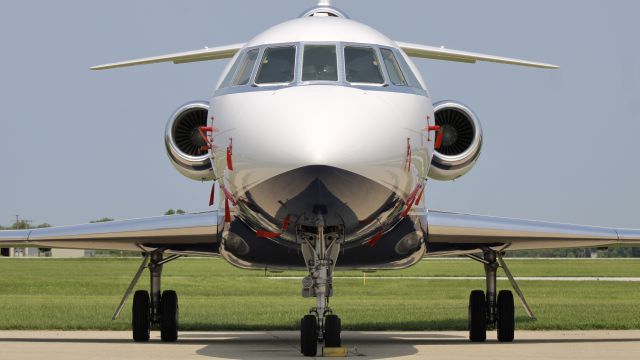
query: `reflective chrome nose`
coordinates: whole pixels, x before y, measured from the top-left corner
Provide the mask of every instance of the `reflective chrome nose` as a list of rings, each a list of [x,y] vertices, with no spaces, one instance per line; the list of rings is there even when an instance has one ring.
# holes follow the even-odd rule
[[[322,209],[328,224],[343,224],[350,234],[370,225],[376,218],[393,207],[398,198],[393,191],[368,178],[334,167],[316,165],[298,168],[272,177],[249,189],[244,196],[250,209],[262,215],[254,219],[283,219],[289,216],[296,218],[317,213],[318,209]]]

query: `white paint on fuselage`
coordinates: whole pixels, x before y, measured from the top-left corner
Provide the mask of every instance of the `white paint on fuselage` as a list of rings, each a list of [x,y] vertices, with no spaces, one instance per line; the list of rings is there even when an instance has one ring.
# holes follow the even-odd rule
[[[385,35],[369,26],[350,19],[339,18],[335,17],[306,17],[291,20],[278,24],[262,32],[246,43],[245,47],[250,47],[268,44],[294,42],[304,41],[305,42],[346,42],[376,44],[392,47],[397,47],[396,43]]]
[[[234,171],[227,173],[226,179],[234,193],[243,193],[259,183],[272,177],[297,168],[312,165],[326,165],[353,172],[373,180],[403,195],[409,193],[419,178],[426,178],[433,145],[420,138],[426,133],[421,131],[427,124],[427,116],[433,117],[433,110],[429,98],[420,95],[374,90],[370,91],[348,86],[330,85],[303,85],[272,91],[258,91],[225,95],[214,97],[211,103],[211,114],[215,117],[214,126],[221,130],[215,141],[220,147],[218,157],[223,156],[229,138],[233,138],[233,161]],[[411,144],[413,175],[406,170],[407,138]],[[223,167],[227,164],[220,160],[219,165]]]

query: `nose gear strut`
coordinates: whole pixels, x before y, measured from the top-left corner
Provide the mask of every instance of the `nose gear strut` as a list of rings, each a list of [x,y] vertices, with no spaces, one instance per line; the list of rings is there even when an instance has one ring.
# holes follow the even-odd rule
[[[297,236],[309,275],[302,280],[302,297],[316,297],[316,306],[310,309],[309,314],[304,316],[301,321],[301,352],[306,356],[316,356],[318,342],[324,342],[325,347],[340,347],[341,322],[339,317],[335,315],[329,305],[329,299],[333,294],[333,273],[344,237],[344,225],[326,226],[324,215],[315,215],[313,225],[298,225]]]

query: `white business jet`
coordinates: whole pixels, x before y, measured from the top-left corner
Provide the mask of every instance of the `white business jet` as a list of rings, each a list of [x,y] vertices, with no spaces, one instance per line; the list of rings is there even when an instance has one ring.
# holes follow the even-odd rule
[[[502,266],[529,315],[533,315],[501,256],[511,250],[637,244],[640,240],[640,231],[572,225],[428,211],[424,193],[429,181],[450,181],[467,174],[477,161],[483,144],[482,127],[474,111],[457,101],[432,102],[427,86],[410,58],[421,58],[471,63],[482,61],[550,69],[558,68],[549,64],[395,41],[370,27],[353,20],[324,0],[295,19],[276,25],[244,43],[95,66],[94,70],[167,62],[179,64],[230,58],[210,101],[195,101],[179,107],[167,122],[165,140],[168,157],[177,170],[189,179],[213,183],[209,198],[212,212],[42,229],[0,232],[0,246],[137,250],[145,257],[114,316],[118,315],[145,267],[151,271],[151,290],[134,293],[132,316],[133,340],[148,341],[151,327],[159,327],[163,341],[176,341],[178,336],[178,299],[175,291],[161,291],[161,272],[163,265],[184,255],[221,256],[231,264],[246,269],[307,269],[309,274],[302,282],[302,296],[316,298],[315,306],[301,320],[301,352],[307,356],[316,356],[318,341],[329,347],[340,347],[341,320],[327,304],[334,291],[332,277],[336,268],[369,270],[407,268],[427,256],[464,255],[484,264],[487,289],[471,291],[469,302],[469,340],[485,341],[487,329],[496,329],[499,342],[511,342],[514,337],[514,298],[510,290],[496,291],[496,270]]]

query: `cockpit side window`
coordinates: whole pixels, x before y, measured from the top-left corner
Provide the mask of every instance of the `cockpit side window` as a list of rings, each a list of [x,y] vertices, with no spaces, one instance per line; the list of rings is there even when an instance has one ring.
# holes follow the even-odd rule
[[[380,68],[380,64],[374,48],[357,46],[348,46],[344,48],[345,65],[346,81],[353,83],[359,83],[382,84],[385,82]]]
[[[403,74],[392,50],[388,49],[380,48],[381,52],[386,69],[389,76],[389,79],[392,84],[398,86],[407,86],[407,82]]]
[[[244,58],[246,53],[242,52],[244,53],[239,54],[236,59],[232,66],[226,75],[225,78],[220,85],[220,88],[224,88],[230,85],[231,82],[241,62]]]
[[[296,50],[295,46],[284,46],[282,47],[272,47],[264,49],[264,54],[255,81],[256,84],[267,84],[288,83],[292,82],[294,78],[294,74]]]
[[[400,54],[396,54],[396,58],[399,64],[405,75],[405,78],[409,86],[412,87],[419,89],[423,89],[422,85],[420,83],[408,64],[405,60],[403,56]]]
[[[247,85],[249,82],[259,50],[260,49],[253,49],[248,51],[244,58],[243,58],[236,74],[232,83],[232,85],[236,86],[241,85]]]
[[[337,60],[336,45],[305,45],[304,52],[302,75],[302,81],[338,81],[337,64]]]

